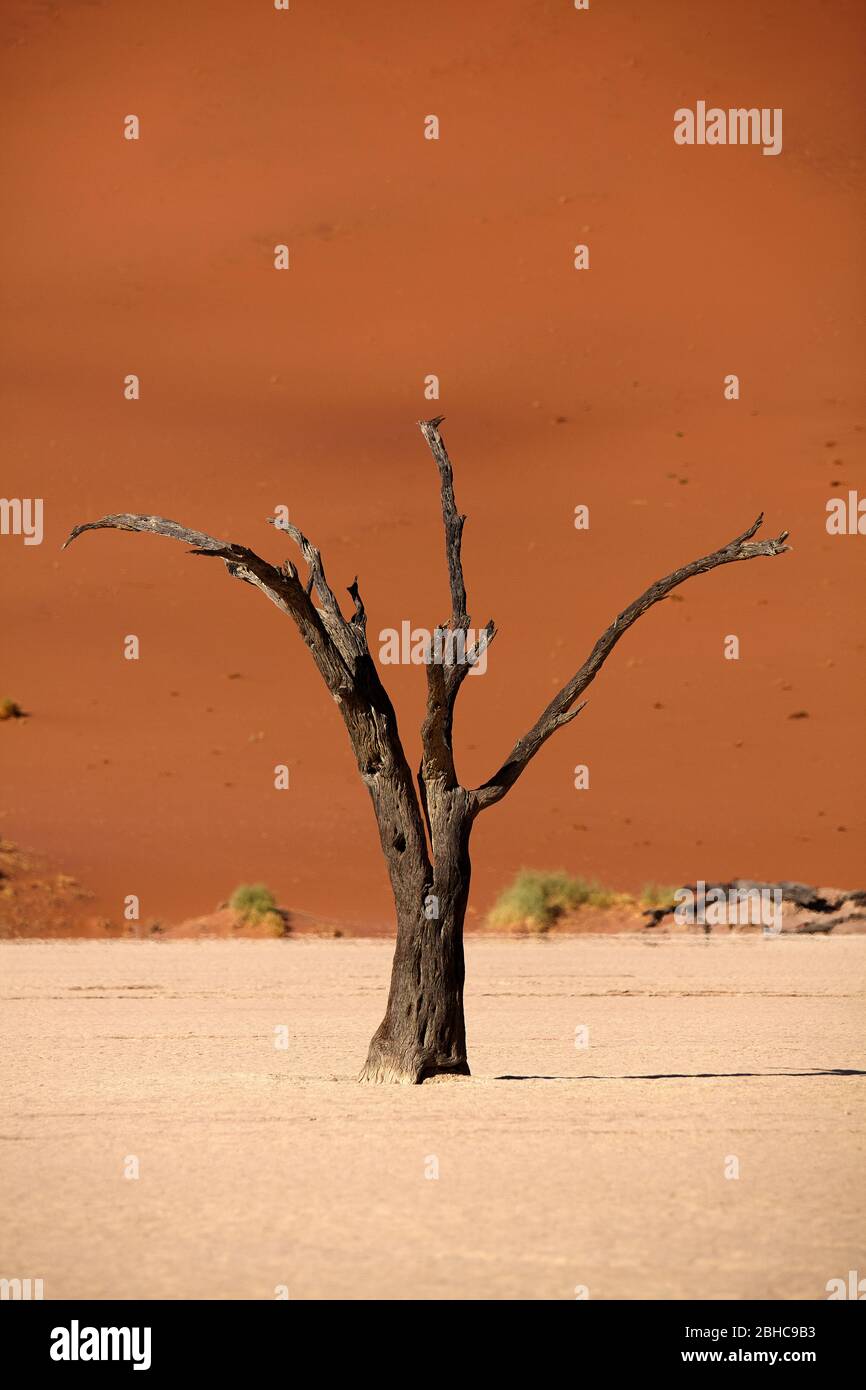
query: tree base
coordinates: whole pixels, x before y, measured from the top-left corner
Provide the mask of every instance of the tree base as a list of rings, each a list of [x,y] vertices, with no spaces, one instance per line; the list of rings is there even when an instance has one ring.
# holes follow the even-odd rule
[[[408,1084],[417,1085],[425,1082],[460,1077],[467,1077],[471,1075],[466,1059],[451,1059],[443,1060],[402,1054],[383,1049],[377,1044],[372,1044],[365,1064],[357,1078],[361,1084]]]

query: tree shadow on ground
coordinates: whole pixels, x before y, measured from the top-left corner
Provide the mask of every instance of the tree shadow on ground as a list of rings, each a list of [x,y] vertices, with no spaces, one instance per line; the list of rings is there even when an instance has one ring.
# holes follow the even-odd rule
[[[745,1078],[866,1076],[866,1071],[850,1068],[832,1068],[795,1071],[733,1072],[668,1073],[612,1075],[603,1076],[590,1074],[572,1075],[528,1075],[505,1074],[492,1078],[498,1081],[515,1081],[538,1080],[553,1081],[650,1080],[673,1079],[714,1079]]]

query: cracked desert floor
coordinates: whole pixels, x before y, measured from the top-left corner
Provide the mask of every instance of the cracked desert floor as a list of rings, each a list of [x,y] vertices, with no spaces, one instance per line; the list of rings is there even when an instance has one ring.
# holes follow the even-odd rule
[[[20,943],[0,947],[3,1118],[0,1130],[3,1200],[0,1275],[44,1279],[45,1297],[273,1299],[282,1285],[290,1298],[547,1299],[608,1298],[825,1298],[827,1280],[866,1268],[864,1157],[864,938],[470,939],[466,1008],[473,1078],[416,1087],[364,1088],[353,1080],[383,1009],[392,947],[374,940],[171,943]]]

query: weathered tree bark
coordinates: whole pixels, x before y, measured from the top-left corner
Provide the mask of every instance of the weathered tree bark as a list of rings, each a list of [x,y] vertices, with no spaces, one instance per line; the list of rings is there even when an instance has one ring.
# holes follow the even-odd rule
[[[764,515],[728,545],[686,565],[659,580],[622,611],[595,644],[583,665],[550,703],[493,776],[476,789],[465,789],[457,779],[452,746],[454,707],[463,680],[493,640],[496,629],[491,619],[475,644],[463,653],[444,642],[445,660],[427,660],[427,702],[416,791],[399,734],[395,712],[369,652],[366,635],[366,614],[356,579],[348,589],[355,610],[347,620],[327,582],[320,553],[294,525],[270,521],[294,540],[309,569],[304,583],[290,560],[276,567],[241,545],[225,542],[157,516],[117,514],[75,527],[65,545],[85,531],[100,529],[147,531],[187,542],[195,554],[221,557],[229,574],[260,589],[295,624],[343,718],[362,779],[370,794],[396,905],[397,935],[386,1014],[372,1040],[361,1081],[418,1083],[438,1075],[468,1075],[463,999],[464,975],[463,930],[471,877],[469,840],[476,815],[504,797],[548,738],[575,718],[586,704],[578,701],[628,627],[684,580],[731,562],[785,553],[787,532],[764,542],[752,542]],[[448,623],[436,632],[465,635],[470,627],[461,552],[464,517],[457,512],[451,464],[439,430],[441,418],[419,423],[438,468],[451,606]]]
[[[439,1074],[468,1075],[463,999],[464,976],[463,929],[471,876],[469,841],[472,819],[465,790],[458,787],[445,791],[428,792],[428,809],[434,850],[431,880],[423,885],[421,897],[414,890],[406,898],[396,892],[397,936],[386,1015],[373,1037],[361,1079],[371,1081],[401,1081],[415,1083]]]

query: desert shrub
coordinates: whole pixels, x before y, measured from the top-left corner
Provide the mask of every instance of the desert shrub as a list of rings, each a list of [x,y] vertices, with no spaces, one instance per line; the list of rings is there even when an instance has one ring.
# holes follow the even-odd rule
[[[671,886],[648,883],[642,887],[639,897],[642,905],[651,908],[669,907],[674,905],[676,888]]]
[[[290,931],[287,917],[278,911],[274,911],[266,914],[261,920],[264,925],[268,928],[270,935],[281,938],[289,935]]]
[[[621,900],[623,896],[604,888],[596,882],[572,876],[563,871],[533,871],[523,869],[515,878],[511,885],[501,893],[488,916],[488,926],[505,930],[520,929],[541,932],[547,931],[563,913],[575,910],[582,906],[609,907]]]
[[[16,701],[8,697],[4,697],[0,699],[0,721],[10,719],[23,717],[23,711]]]
[[[278,905],[273,893],[262,883],[256,884],[242,884],[235,889],[230,899],[230,907],[245,923],[256,924],[272,916],[279,918]]]

